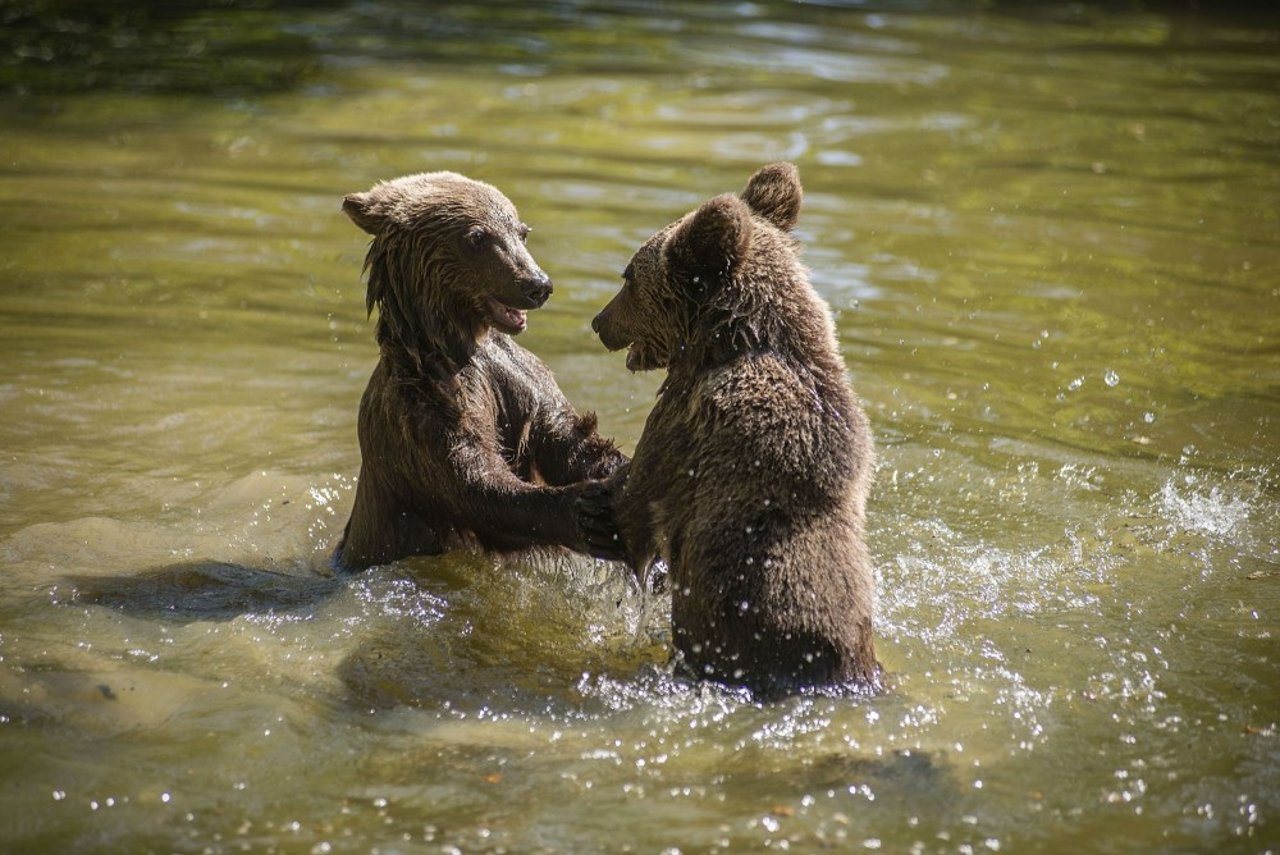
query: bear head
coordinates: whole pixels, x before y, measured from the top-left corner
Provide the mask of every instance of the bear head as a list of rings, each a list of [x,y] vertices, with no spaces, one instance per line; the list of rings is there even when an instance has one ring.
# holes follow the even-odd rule
[[[720,194],[651,237],[634,255],[623,274],[623,287],[591,324],[609,350],[628,348],[626,365],[632,371],[670,367],[675,361],[759,345],[767,335],[768,305],[786,299],[786,284],[803,272],[791,232],[797,221],[803,195],[797,168],[788,162],[764,166],[751,177],[741,194]]]
[[[370,314],[376,305],[382,318],[393,326],[424,332],[452,326],[457,332],[479,338],[491,328],[516,335],[527,326],[526,310],[541,307],[553,291],[551,282],[524,245],[530,230],[520,219],[514,205],[496,187],[449,172],[431,172],[380,182],[367,192],[347,194],[342,206],[349,219],[374,238],[364,265],[369,273],[367,303]]]

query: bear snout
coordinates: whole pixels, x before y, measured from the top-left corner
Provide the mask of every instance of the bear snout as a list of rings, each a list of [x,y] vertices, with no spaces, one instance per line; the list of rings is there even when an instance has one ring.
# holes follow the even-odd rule
[[[609,306],[592,319],[592,328],[606,348],[611,351],[616,351],[628,346],[632,343],[632,339],[617,328],[609,314]]]
[[[540,308],[554,292],[551,280],[544,272],[538,271],[537,273],[520,280],[519,285],[521,293],[531,304],[531,308]]]

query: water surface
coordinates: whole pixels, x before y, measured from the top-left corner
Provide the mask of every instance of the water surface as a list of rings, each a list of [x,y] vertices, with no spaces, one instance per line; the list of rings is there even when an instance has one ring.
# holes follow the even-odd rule
[[[835,4],[328,4],[260,10],[10,9],[0,52],[0,708],[0,848],[18,851],[707,851],[769,848],[908,851],[1275,851],[1280,836],[1280,21],[1271,14],[917,2],[868,8]],[[799,698],[770,705],[675,680],[666,672],[668,602],[633,593],[612,566],[576,559],[501,564],[474,554],[416,559],[334,581],[325,563],[353,499],[356,403],[376,357],[359,274],[366,240],[339,212],[341,195],[406,172],[453,168],[503,187],[535,230],[529,245],[557,288],[520,340],[550,363],[566,393],[633,449],[660,377],[628,374],[588,330],[633,249],[661,225],[780,157],[799,164],[807,193],[800,230],[816,286],[832,305],[851,376],[871,416],[881,451],[868,535],[878,571],[877,635],[891,687],[875,699]]]

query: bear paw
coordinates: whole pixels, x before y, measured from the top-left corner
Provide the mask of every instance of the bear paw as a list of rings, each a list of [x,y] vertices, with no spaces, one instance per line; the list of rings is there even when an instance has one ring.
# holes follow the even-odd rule
[[[589,481],[577,486],[574,504],[576,522],[587,552],[594,557],[613,561],[627,561],[629,557],[624,538],[616,523],[609,484],[603,481]]]

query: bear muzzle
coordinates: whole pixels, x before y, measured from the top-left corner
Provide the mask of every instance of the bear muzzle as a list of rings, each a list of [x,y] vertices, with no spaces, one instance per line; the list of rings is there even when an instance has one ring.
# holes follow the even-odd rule
[[[541,269],[514,280],[515,300],[504,295],[502,298],[490,296],[487,300],[490,320],[499,330],[513,335],[522,332],[527,326],[527,310],[541,308],[553,292],[551,280]]]
[[[530,304],[526,308],[540,308],[553,293],[553,287],[550,279],[542,270],[538,270],[532,274],[518,280],[517,284],[521,293]]]
[[[592,329],[598,336],[606,348],[611,351],[617,351],[633,343],[631,338],[619,333],[615,325],[611,324],[608,315],[608,307],[592,319]]]

